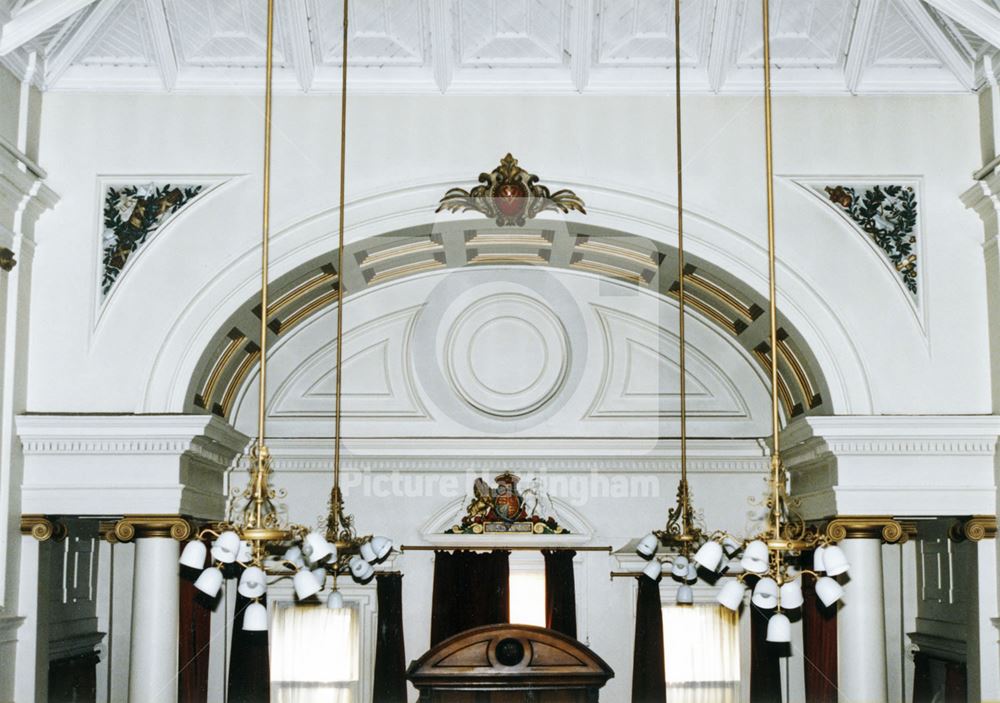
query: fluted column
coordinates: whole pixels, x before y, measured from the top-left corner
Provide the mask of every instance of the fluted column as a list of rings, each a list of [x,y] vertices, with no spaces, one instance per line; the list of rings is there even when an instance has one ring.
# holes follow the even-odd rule
[[[114,526],[113,538],[122,541],[135,541],[129,676],[129,702],[134,703],[176,703],[177,697],[179,609],[178,564],[180,549],[179,541],[187,539],[193,531],[190,523],[183,518],[175,516],[126,516]]]

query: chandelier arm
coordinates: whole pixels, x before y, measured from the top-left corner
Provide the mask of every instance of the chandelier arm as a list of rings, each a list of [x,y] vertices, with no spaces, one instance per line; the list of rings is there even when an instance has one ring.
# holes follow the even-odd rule
[[[328,532],[335,537],[338,535],[343,505],[340,489],[341,433],[342,419],[342,372],[343,338],[344,260],[345,236],[344,231],[345,211],[346,137],[347,103],[347,79],[349,0],[344,0],[342,30],[342,76],[339,181],[338,250],[337,279],[337,316],[335,402],[333,479],[328,516]]]

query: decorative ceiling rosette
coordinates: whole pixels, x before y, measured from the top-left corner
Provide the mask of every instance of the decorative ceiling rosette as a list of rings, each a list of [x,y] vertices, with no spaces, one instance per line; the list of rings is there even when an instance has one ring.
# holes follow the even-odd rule
[[[509,152],[501,161],[499,166],[490,173],[480,173],[479,180],[481,184],[468,191],[462,188],[451,188],[441,199],[437,212],[444,210],[455,212],[477,211],[495,220],[498,226],[523,226],[527,220],[535,217],[543,211],[558,211],[564,213],[574,210],[586,214],[583,200],[571,190],[562,189],[552,193],[548,187],[538,184],[539,177],[519,167],[517,160]]]

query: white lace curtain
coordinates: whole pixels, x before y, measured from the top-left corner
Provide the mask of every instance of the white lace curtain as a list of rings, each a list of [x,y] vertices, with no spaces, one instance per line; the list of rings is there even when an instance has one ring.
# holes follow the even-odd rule
[[[714,605],[668,606],[663,607],[665,675],[667,687],[667,703],[738,703],[740,696],[740,662],[738,621],[736,614]]]
[[[335,610],[322,607],[280,605],[274,609],[270,633],[271,700],[275,703],[355,703],[358,699],[359,663],[359,630],[357,612],[351,607]]]

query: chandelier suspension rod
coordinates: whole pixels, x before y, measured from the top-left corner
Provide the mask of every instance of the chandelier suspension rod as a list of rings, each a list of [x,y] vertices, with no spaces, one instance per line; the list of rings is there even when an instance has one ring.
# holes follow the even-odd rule
[[[262,232],[261,299],[260,328],[260,365],[258,411],[257,445],[258,455],[265,445],[266,362],[267,358],[268,336],[267,324],[269,299],[268,277],[269,259],[270,199],[271,162],[271,133],[274,5],[274,0],[268,0],[267,10],[265,102],[264,125]]]
[[[762,0],[763,32],[764,108],[767,214],[769,285],[770,361],[771,390],[772,440],[771,478],[772,482],[772,517],[775,540],[780,537],[779,533],[781,520],[781,503],[779,497],[779,484],[783,484],[784,477],[780,459],[779,416],[778,397],[778,364],[775,265],[774,181],[772,129],[769,16],[769,0]]]
[[[678,285],[679,319],[680,421],[680,458],[681,472],[680,501],[682,534],[687,534],[689,522],[688,508],[689,504],[689,496],[687,476],[687,428],[686,383],[685,292],[685,267],[683,229],[683,178],[681,96],[680,6],[681,0],[674,1],[675,70],[675,115],[677,194]]]
[[[344,0],[343,10],[342,47],[341,131],[340,136],[339,189],[338,246],[337,283],[337,314],[335,404],[333,482],[330,517],[333,535],[338,535],[339,529],[341,499],[340,492],[341,431],[342,417],[342,371],[343,335],[344,261],[345,235],[344,231],[345,213],[346,135],[347,105],[348,32],[349,4],[348,0]]]

